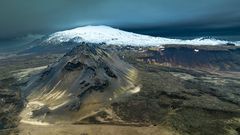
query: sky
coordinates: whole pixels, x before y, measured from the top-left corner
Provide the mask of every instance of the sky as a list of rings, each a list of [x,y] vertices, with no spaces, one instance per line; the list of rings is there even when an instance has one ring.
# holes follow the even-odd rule
[[[88,25],[107,25],[118,28],[139,33],[155,35],[162,35],[166,34],[185,35],[197,34],[202,33],[236,35],[240,35],[240,0],[0,0],[0,39],[7,39],[30,34],[45,34],[72,28]]]

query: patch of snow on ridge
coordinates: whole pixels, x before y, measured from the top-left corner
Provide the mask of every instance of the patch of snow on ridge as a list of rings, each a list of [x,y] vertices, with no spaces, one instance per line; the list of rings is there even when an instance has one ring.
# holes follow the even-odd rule
[[[131,32],[127,32],[122,30],[116,29],[108,26],[104,26],[100,25],[102,26],[89,26],[81,27],[69,30],[57,32],[49,36],[46,40],[47,43],[57,44],[59,43],[72,41],[73,42],[79,43],[83,42],[94,43],[102,43],[118,45],[123,45],[144,46],[152,46],[156,45],[158,46],[167,44],[194,45],[221,45],[229,43],[234,43],[232,44],[240,45],[240,43],[238,42],[230,42],[222,40],[219,40],[211,38],[199,38],[191,40],[172,39],[160,37],[155,37],[146,35],[136,34]]]
[[[194,50],[197,54],[199,51],[198,49],[194,49]]]

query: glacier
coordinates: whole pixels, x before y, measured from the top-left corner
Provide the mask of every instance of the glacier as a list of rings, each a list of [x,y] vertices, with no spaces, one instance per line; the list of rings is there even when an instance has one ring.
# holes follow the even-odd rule
[[[88,26],[80,27],[68,30],[57,32],[50,35],[43,41],[48,43],[49,44],[58,44],[64,42],[70,42],[68,41],[79,43],[83,42],[92,43],[102,43],[110,45],[122,45],[143,46],[158,46],[170,44],[187,45],[225,45],[229,43],[237,45],[240,45],[240,41],[234,42],[222,40],[220,40],[212,38],[198,38],[189,40],[175,39],[166,38],[160,37],[156,37],[128,32],[118,29],[107,26],[101,25],[97,26]]]

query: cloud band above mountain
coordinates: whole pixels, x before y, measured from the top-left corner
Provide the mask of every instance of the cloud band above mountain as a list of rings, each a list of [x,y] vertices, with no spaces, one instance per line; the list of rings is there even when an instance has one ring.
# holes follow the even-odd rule
[[[0,5],[0,38],[8,38],[31,33],[47,33],[85,25],[97,25],[101,24],[108,25],[120,28],[131,29],[135,29],[152,27],[169,28],[173,27],[176,28],[181,27],[182,29],[186,29],[190,31],[196,29],[218,29],[239,27],[240,15],[240,0],[201,0],[197,1],[187,0],[182,1],[176,0],[100,0],[50,0],[33,1],[27,0],[1,0]]]

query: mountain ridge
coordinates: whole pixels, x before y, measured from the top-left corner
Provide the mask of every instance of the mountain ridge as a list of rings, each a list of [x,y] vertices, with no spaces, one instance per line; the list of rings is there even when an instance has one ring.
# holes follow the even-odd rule
[[[207,38],[203,37],[197,38],[191,40],[173,39],[161,37],[155,37],[147,35],[143,35],[125,31],[107,26],[101,25],[97,26],[93,26],[89,25],[91,26],[86,26],[58,32],[56,32],[48,36],[43,42],[43,43],[48,44],[57,44],[67,42],[71,42],[80,43],[84,42],[91,43],[99,43],[111,45],[111,44],[116,45],[122,45],[143,46],[158,46],[171,44],[190,45],[240,45],[239,41],[235,42],[230,41],[220,40],[213,38]]]

